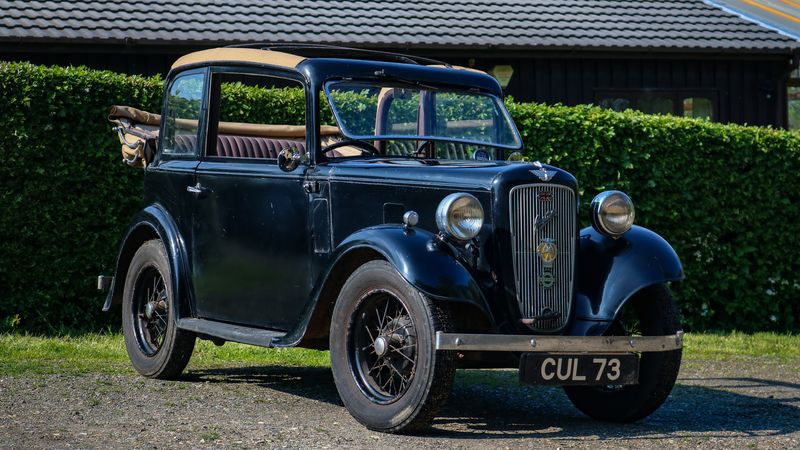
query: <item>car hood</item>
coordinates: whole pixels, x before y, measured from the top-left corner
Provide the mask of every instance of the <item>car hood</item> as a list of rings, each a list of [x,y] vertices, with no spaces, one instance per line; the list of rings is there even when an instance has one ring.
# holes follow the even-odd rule
[[[575,186],[574,177],[567,172],[549,165],[538,165],[534,163],[495,161],[475,161],[386,158],[363,159],[340,161],[330,163],[329,181],[334,182],[340,181],[423,186],[471,190],[492,190],[501,179],[504,183],[545,181]]]

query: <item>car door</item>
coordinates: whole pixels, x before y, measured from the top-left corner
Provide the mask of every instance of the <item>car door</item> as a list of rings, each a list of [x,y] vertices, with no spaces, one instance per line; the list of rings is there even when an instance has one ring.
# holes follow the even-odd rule
[[[303,102],[302,85],[291,79],[244,72],[240,69],[215,69],[212,74],[208,143],[196,173],[196,184],[192,187],[196,197],[193,218],[192,252],[193,280],[197,315],[202,318],[286,331],[299,317],[311,289],[309,267],[308,194],[303,187],[306,165],[287,173],[277,166],[277,152],[285,148],[305,152],[304,125],[296,123],[277,123],[269,118],[282,116],[280,111],[270,110],[271,90],[280,89],[298,98],[298,92],[286,89],[300,89],[298,102]],[[263,125],[266,131],[253,131]]]
[[[186,187],[194,182],[195,171],[199,161],[199,155],[203,142],[203,133],[206,114],[207,69],[203,68],[184,71],[176,75],[170,80],[165,96],[162,114],[163,116],[157,160],[148,169],[144,188],[145,204],[158,203],[167,210],[177,226],[187,245],[191,235],[191,217],[193,205],[192,195],[188,193]]]

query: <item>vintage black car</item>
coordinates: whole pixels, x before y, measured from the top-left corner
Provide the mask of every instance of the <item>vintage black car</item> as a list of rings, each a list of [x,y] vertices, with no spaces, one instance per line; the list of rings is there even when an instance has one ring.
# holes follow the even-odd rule
[[[449,395],[456,367],[518,367],[522,383],[562,385],[577,408],[596,419],[627,422],[645,418],[662,404],[672,390],[680,365],[683,334],[668,284],[683,278],[681,262],[669,244],[654,232],[634,225],[634,205],[626,194],[616,191],[601,192],[586,212],[593,226],[580,230],[577,180],[565,170],[521,158],[522,139],[502,101],[499,83],[486,73],[412,56],[333,47],[268,44],[205,50],[179,58],[168,75],[161,116],[123,106],[111,109],[127,163],[144,167],[144,204],[122,242],[114,277],[100,276],[99,286],[110,290],[103,309],[121,305],[127,351],[136,370],[148,378],[173,378],[182,374],[198,338],[264,346],[328,349],[336,386],[348,411],[369,429],[402,433],[427,426]],[[276,108],[279,97],[298,100]]]

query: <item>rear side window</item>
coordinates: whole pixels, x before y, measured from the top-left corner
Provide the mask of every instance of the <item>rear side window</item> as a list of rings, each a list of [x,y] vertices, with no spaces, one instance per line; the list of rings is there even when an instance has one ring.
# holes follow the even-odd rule
[[[211,116],[209,130],[209,141],[206,147],[206,156],[216,158],[276,159],[279,152],[287,149],[299,154],[306,153],[305,92],[301,83],[291,79],[267,75],[229,72],[221,72],[212,74]],[[212,135],[217,137],[212,142]]]
[[[198,148],[199,126],[202,110],[203,95],[205,84],[205,75],[202,71],[179,76],[172,83],[169,88],[166,108],[164,137],[162,143],[162,149],[165,154],[194,154]]]

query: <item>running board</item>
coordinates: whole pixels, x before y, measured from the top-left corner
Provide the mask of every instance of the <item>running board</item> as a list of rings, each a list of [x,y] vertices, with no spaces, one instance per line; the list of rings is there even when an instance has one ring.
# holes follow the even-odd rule
[[[177,328],[222,339],[228,341],[264,347],[274,347],[274,341],[287,335],[282,331],[270,330],[226,323],[211,320],[192,318],[183,318],[178,321]]]

